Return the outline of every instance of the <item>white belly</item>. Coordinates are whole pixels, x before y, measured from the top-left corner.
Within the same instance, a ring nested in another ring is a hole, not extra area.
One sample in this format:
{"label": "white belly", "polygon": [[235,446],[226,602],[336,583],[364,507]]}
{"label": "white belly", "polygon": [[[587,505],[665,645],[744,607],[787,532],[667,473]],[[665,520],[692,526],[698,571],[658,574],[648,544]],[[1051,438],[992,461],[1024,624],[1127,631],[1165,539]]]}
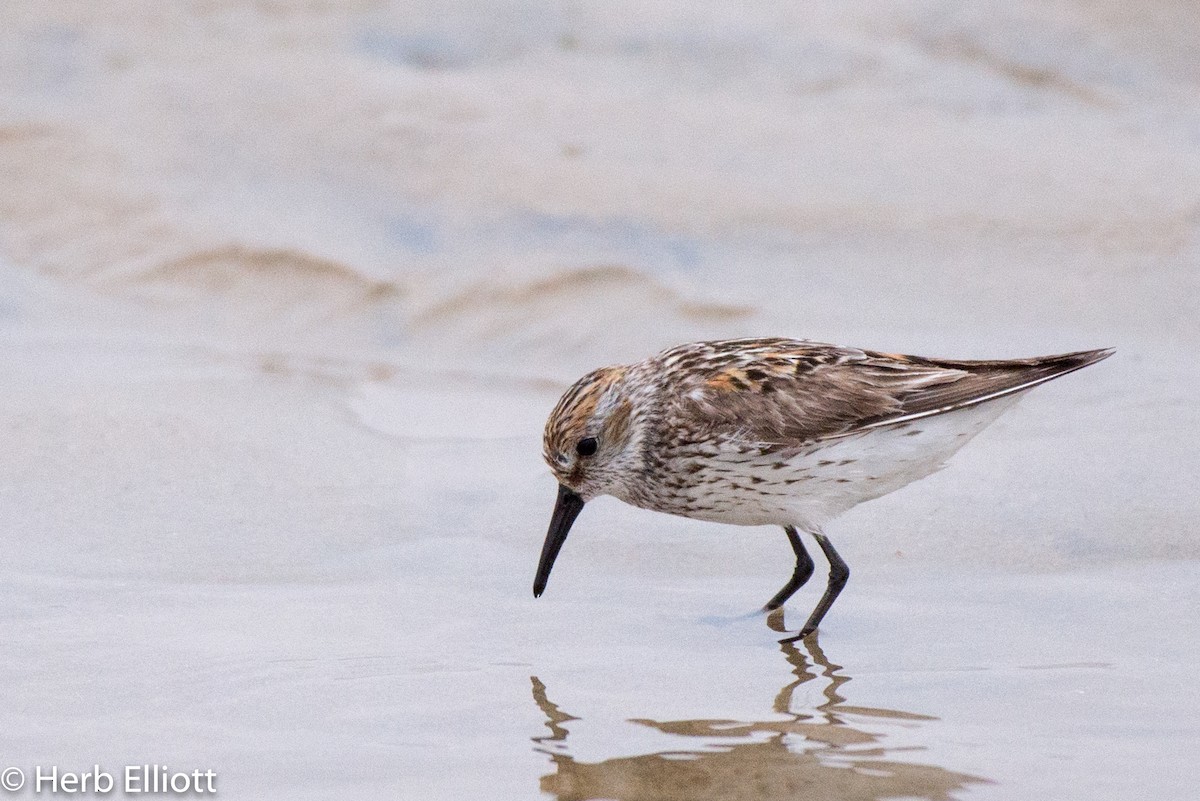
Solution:
{"label": "white belly", "polygon": [[688,508],[670,511],[694,518],[740,525],[792,525],[812,531],[861,502],[879,497],[939,470],[949,458],[1015,402],[1021,393],[981,404],[896,425],[871,429],[856,435],[825,442],[784,459],[772,455],[747,459],[745,454],[733,452],[713,460],[712,467],[697,474],[695,484],[687,490]]}

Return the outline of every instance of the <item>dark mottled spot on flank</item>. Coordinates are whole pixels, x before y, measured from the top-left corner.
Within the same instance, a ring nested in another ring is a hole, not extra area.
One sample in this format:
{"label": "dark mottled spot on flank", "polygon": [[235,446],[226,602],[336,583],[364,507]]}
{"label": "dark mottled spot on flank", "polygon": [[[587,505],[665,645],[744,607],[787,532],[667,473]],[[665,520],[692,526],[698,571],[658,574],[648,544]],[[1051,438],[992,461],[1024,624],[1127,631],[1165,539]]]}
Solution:
{"label": "dark mottled spot on flank", "polygon": [[852,459],[844,459],[837,464],[840,466],[844,466],[855,463],[858,460]]}
{"label": "dark mottled spot on flank", "polygon": [[776,391],[775,385],[769,382],[765,382],[761,385],[760,390],[763,394],[767,394],[772,393]]}
{"label": "dark mottled spot on flank", "polygon": [[822,467],[832,465],[835,463],[830,460],[820,460],[817,465]]}
{"label": "dark mottled spot on flank", "polygon": [[756,485],[762,483],[763,479],[757,476],[750,476],[750,480],[752,485]]}
{"label": "dark mottled spot on flank", "polygon": [[685,472],[691,475],[699,472],[703,469],[703,465],[698,462],[689,465],[685,470]]}
{"label": "dark mottled spot on flank", "polygon": [[836,479],[837,484],[838,483],[850,483],[850,479],[842,478]]}
{"label": "dark mottled spot on flank", "polygon": [[921,434],[923,432],[920,430],[914,430],[908,432],[903,435],[906,436],[913,436]]}
{"label": "dark mottled spot on flank", "polygon": [[763,382],[767,377],[766,373],[758,369],[752,368],[745,370],[745,374],[746,378],[753,382]]}
{"label": "dark mottled spot on flank", "polygon": [[782,469],[786,466],[786,462],[777,462],[772,464],[772,469],[777,470]]}

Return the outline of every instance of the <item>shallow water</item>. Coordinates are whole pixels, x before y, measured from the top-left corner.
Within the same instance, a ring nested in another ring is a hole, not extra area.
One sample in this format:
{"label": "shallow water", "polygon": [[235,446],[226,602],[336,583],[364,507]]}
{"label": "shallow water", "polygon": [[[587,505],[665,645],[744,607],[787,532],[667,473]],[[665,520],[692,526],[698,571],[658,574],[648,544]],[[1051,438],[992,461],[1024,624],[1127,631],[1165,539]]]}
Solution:
{"label": "shallow water", "polygon": [[[0,494],[0,683],[0,767],[76,769],[148,763],[216,770],[222,798],[1190,798],[1198,781],[1200,554],[1196,494],[1200,324],[1194,11],[1164,2],[1130,15],[1113,4],[874,5],[638,7],[637,14],[516,2],[498,6],[355,3],[8,4],[0,12]],[[928,355],[993,358],[1115,345],[1115,358],[1032,393],[930,479],[858,508],[828,527],[854,575],[815,643],[781,647],[779,632],[800,623],[819,590],[807,587],[779,620],[752,613],[791,573],[781,531],[738,529],[649,514],[603,498],[585,509],[539,601],[529,591],[555,488],[540,458],[540,425],[564,386],[584,371],[695,338],[783,334]]]}

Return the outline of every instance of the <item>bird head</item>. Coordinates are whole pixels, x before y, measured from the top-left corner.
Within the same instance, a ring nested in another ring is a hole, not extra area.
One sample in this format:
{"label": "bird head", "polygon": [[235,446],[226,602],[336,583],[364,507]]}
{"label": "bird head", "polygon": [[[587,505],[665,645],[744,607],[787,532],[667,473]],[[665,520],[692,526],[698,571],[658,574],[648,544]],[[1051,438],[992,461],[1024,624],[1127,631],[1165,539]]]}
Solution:
{"label": "bird head", "polygon": [[628,368],[617,366],[598,369],[584,376],[566,391],[549,417],[544,432],[543,455],[559,483],[558,497],[541,556],[534,587],[535,597],[542,593],[556,557],[573,523],[586,501],[603,494],[624,495],[623,489],[640,460],[637,450],[634,404],[624,386]]}

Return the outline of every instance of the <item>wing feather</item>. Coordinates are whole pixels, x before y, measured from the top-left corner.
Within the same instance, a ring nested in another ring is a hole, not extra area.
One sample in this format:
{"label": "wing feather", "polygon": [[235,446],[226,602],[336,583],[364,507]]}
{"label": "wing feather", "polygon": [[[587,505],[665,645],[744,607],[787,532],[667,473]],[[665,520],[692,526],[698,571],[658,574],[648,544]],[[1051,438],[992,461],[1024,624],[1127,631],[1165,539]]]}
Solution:
{"label": "wing feather", "polygon": [[771,452],[949,411],[1024,390],[1107,357],[1110,350],[1087,351],[1028,359],[989,361],[941,360],[861,350],[792,339],[756,339],[696,343],[666,351],[658,357],[670,378],[667,401],[679,418],[694,422],[696,439],[724,436]]}

